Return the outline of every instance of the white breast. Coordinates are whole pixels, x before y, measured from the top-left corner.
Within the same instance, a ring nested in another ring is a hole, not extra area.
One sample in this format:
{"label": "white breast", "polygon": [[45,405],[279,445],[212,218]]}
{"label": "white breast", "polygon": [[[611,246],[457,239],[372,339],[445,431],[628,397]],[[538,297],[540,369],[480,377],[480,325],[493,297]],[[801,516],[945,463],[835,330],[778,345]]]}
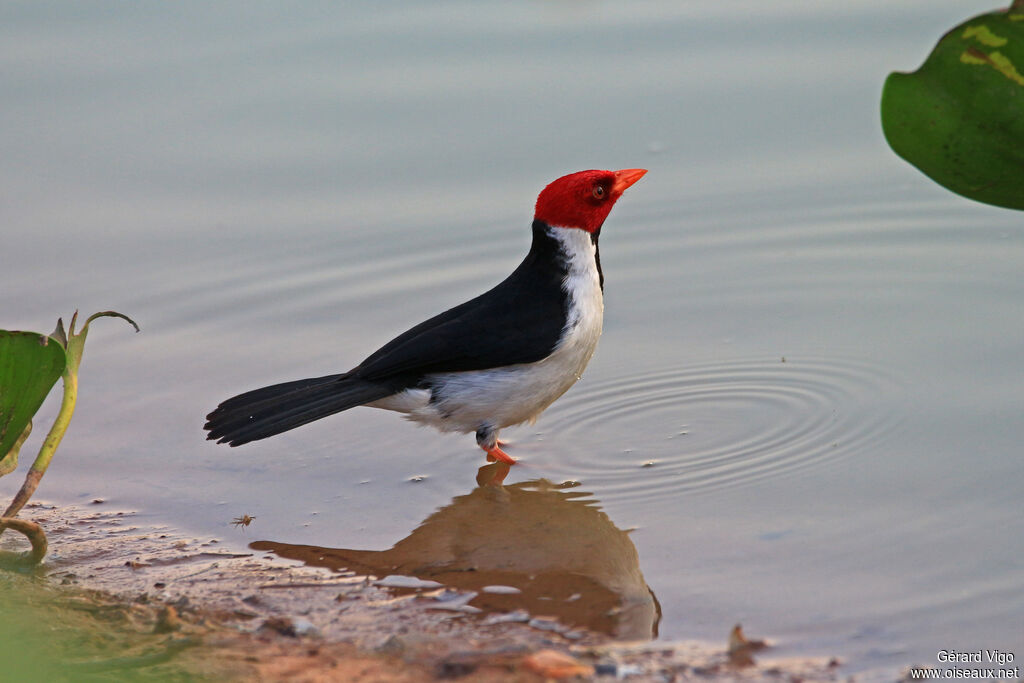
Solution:
{"label": "white breast", "polygon": [[377,402],[374,406],[408,413],[408,418],[446,431],[473,432],[485,423],[496,429],[535,420],[543,410],[564,393],[579,379],[595,350],[602,331],[603,317],[603,297],[596,262],[596,246],[587,232],[577,229],[550,228],[551,234],[560,243],[569,267],[562,287],[568,295],[568,316],[561,340],[549,356],[537,362],[487,370],[439,374],[429,377],[434,386],[432,403],[428,390],[410,390]]}

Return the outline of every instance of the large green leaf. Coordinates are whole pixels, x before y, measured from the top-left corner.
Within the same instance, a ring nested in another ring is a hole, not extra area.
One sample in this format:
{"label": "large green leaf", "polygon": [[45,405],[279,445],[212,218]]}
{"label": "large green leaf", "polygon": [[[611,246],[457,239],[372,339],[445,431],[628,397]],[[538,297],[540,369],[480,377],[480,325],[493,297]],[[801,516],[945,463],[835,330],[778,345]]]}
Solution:
{"label": "large green leaf", "polygon": [[51,389],[64,370],[66,362],[65,350],[59,342],[47,336],[38,333],[0,330],[0,459],[7,455],[17,441]]}
{"label": "large green leaf", "polygon": [[881,102],[882,125],[886,139],[895,152],[945,188],[971,199],[1007,208],[1024,209],[1024,11],[1019,0],[1015,8],[981,15],[961,24],[942,37],[923,65],[913,73],[891,73],[884,85]]}

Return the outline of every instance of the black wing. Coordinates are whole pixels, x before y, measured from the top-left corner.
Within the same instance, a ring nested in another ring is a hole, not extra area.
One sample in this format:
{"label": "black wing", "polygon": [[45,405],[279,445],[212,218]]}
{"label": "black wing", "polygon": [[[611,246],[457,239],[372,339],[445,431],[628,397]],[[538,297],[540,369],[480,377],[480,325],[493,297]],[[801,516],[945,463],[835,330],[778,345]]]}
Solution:
{"label": "black wing", "polygon": [[372,354],[350,372],[351,376],[369,380],[404,378],[412,386],[424,375],[429,373],[476,370],[538,361],[551,354],[561,337],[567,316],[568,303],[562,285],[568,269],[558,244],[547,233],[547,226],[535,223],[532,248],[522,263],[508,278],[484,294],[440,314],[408,330]]}

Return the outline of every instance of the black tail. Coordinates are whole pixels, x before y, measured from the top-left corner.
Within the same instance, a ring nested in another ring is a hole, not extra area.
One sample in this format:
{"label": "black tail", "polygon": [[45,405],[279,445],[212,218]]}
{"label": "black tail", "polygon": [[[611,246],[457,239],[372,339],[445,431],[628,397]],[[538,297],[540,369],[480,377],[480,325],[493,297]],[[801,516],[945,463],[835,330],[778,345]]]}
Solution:
{"label": "black tail", "polygon": [[207,416],[205,427],[208,439],[235,446],[281,433],[338,412],[383,398],[395,393],[395,388],[384,383],[379,383],[353,378],[345,374],[293,381],[265,387],[244,393],[226,400]]}

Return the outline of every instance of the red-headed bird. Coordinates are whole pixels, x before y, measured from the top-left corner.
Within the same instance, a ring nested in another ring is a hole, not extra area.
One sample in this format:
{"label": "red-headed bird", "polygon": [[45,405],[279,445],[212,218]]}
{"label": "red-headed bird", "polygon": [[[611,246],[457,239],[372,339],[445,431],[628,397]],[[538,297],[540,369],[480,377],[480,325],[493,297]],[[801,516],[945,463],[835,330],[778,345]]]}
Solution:
{"label": "red-headed bird", "polygon": [[493,461],[516,462],[500,448],[499,429],[533,420],[578,380],[599,343],[603,318],[603,280],[597,243],[603,222],[622,193],[646,173],[645,168],[616,171],[588,170],[567,175],[549,184],[539,195],[536,205],[531,249],[515,271],[492,289],[409,329],[370,355],[349,372],[267,386],[227,399],[207,416],[208,438],[235,446],[272,436],[356,406],[365,405],[405,413],[408,419],[446,431],[475,433],[477,442]]}

